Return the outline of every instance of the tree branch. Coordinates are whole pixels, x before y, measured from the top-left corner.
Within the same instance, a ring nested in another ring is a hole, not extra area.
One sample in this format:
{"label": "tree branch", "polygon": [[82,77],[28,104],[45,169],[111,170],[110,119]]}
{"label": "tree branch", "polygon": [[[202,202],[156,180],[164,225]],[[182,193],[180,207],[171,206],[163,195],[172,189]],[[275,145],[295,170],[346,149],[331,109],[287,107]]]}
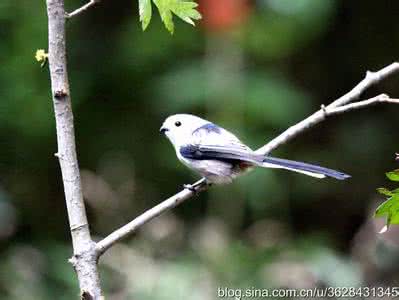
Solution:
{"label": "tree branch", "polygon": [[136,231],[140,227],[154,218],[158,216],[162,213],[178,205],[186,200],[190,198],[195,194],[206,189],[206,184],[204,179],[202,179],[193,184],[196,186],[196,193],[188,189],[185,189],[150,209],[145,212],[127,224],[118,229],[99,242],[98,242],[96,246],[97,254],[100,255],[102,254],[109,248],[114,244],[128,235]]}
{"label": "tree branch", "polygon": [[65,15],[64,4],[64,0],[47,0],[48,27],[49,53],[49,61],[52,95],[56,124],[58,151],[56,155],[59,159],[64,187],[65,198],[70,226],[74,255],[70,260],[74,267],[77,274],[82,295],[91,296],[91,299],[100,299],[101,291],[97,266],[97,258],[95,250],[95,244],[91,238],[83,200],[81,183],[76,151],[73,118],[67,69],[66,52]]}
{"label": "tree branch", "polygon": [[337,107],[351,102],[359,98],[362,93],[367,89],[372,86],[378,83],[384,79],[390,76],[399,71],[399,62],[395,62],[376,72],[367,71],[364,79],[360,82],[349,92],[331,103],[328,107]]}
{"label": "tree branch", "polygon": [[66,16],[67,18],[71,18],[80,14],[84,12],[101,1],[102,0],[90,0],[90,1],[81,7],[77,9],[70,13],[67,13]]}
{"label": "tree branch", "polygon": [[257,153],[266,155],[279,146],[286,143],[293,138],[305,130],[308,129],[321,121],[325,119],[325,110],[345,105],[359,98],[362,92],[364,92],[366,89],[393,74],[399,72],[399,62],[395,62],[376,72],[367,71],[365,78],[350,91],[348,93],[337,99],[323,109],[323,108],[295,125],[290,127],[274,139],[256,151]]}
{"label": "tree branch", "polygon": [[347,112],[354,110],[371,106],[380,103],[384,103],[399,104],[399,99],[395,99],[389,98],[389,96],[385,94],[381,94],[377,96],[369,99],[345,105],[333,108],[329,108],[327,107],[325,108],[325,112],[326,116],[330,116]]}
{"label": "tree branch", "polygon": [[[350,104],[349,103],[359,98],[362,93],[368,88],[395,73],[399,72],[399,63],[395,62],[390,65],[376,72],[367,72],[366,77],[348,93],[337,99],[327,106],[323,106],[320,110],[293,126],[289,128],[267,144],[255,151],[257,153],[266,155],[279,146],[286,143],[304,131],[321,122],[330,116],[370,106],[379,103],[388,103],[399,104],[399,100],[390,98],[384,94],[365,100]],[[197,187],[195,192],[185,189],[143,213],[132,221],[118,229],[96,244],[96,250],[99,257],[116,243],[134,232],[143,225],[164,212],[176,206],[200,192],[206,190],[208,186],[205,184],[201,184]],[[196,185],[205,180],[201,179]]]}

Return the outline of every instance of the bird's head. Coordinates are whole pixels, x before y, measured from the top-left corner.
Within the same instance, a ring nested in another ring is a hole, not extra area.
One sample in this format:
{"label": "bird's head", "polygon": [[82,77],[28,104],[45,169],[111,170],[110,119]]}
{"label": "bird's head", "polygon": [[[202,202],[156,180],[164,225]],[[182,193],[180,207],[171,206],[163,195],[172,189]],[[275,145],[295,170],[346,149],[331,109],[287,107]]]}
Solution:
{"label": "bird's head", "polygon": [[166,135],[167,137],[176,148],[183,145],[190,140],[192,133],[198,128],[210,122],[200,118],[193,115],[187,114],[177,114],[168,117],[164,122],[161,128],[160,127],[160,132]]}

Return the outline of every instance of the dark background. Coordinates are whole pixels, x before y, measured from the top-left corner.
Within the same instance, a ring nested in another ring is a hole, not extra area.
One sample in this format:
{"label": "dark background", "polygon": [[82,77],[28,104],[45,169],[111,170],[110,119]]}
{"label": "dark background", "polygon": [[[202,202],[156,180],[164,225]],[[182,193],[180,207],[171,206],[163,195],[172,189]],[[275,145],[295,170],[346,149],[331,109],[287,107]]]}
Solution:
{"label": "dark background", "polygon": [[[106,1],[68,22],[68,58],[79,160],[92,233],[99,239],[182,188],[182,184],[194,181],[197,177],[177,161],[173,148],[157,130],[168,115],[183,112],[197,114],[231,130],[254,148],[261,146],[287,128],[350,90],[364,77],[366,70],[377,70],[398,59],[399,43],[398,1],[271,0],[247,1],[199,1],[204,20],[196,28],[175,19],[176,32],[172,37],[162,25],[154,6],[152,22],[146,32],[141,32],[136,1]],[[383,173],[398,167],[393,157],[397,147],[398,108],[393,105],[381,105],[331,118],[273,152],[275,156],[315,163],[352,174],[349,181],[320,180],[280,170],[257,170],[227,186],[215,187],[146,225],[139,233],[108,251],[100,265],[103,285],[107,299],[216,299],[218,287],[244,288],[350,286],[397,286],[399,275],[398,230],[394,227],[384,235],[377,234],[385,220],[373,220],[373,209],[384,199],[375,192],[377,187],[389,185]],[[36,49],[47,48],[47,21],[44,1],[0,1],[0,299],[73,299],[77,297],[77,281],[67,259],[72,253],[59,166],[54,154],[57,148],[48,72],[33,59]],[[362,99],[383,93],[399,98],[397,74],[369,89]],[[66,0],[66,6],[70,11],[84,2]]]}

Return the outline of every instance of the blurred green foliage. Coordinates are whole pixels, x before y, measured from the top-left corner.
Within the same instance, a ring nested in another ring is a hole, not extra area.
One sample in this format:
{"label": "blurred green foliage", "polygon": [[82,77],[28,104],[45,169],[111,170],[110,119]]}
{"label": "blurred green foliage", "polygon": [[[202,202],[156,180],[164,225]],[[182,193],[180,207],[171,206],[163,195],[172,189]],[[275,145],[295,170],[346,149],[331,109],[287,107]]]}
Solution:
{"label": "blurred green foliage", "polygon": [[[255,149],[310,113],[351,89],[363,76],[367,69],[376,70],[396,60],[399,52],[399,24],[392,15],[399,7],[399,2],[387,1],[374,2],[298,0],[248,0],[248,16],[239,24],[221,30],[200,24],[195,28],[178,21],[174,36],[167,34],[160,18],[152,18],[152,24],[142,33],[136,1],[104,1],[84,14],[68,21],[68,60],[75,119],[78,153],[91,230],[96,237],[103,236],[174,193],[197,177],[178,162],[168,141],[157,134],[161,123],[170,114],[183,112],[197,114],[230,129]],[[376,236],[384,220],[371,218],[378,201],[374,187],[383,185],[382,172],[393,167],[392,156],[397,150],[397,106],[379,106],[328,120],[277,150],[273,155],[318,164],[347,172],[353,176],[350,181],[319,180],[278,170],[256,170],[230,185],[213,188],[145,226],[138,234],[108,252],[100,263],[103,285],[107,299],[215,299],[218,287],[245,288],[339,286],[396,286],[399,279],[398,234],[394,225],[386,234]],[[48,74],[47,68],[40,68],[34,57],[36,49],[45,49],[47,42],[47,23],[45,2],[0,0],[0,236],[0,299],[76,299],[79,292],[72,268],[67,262],[71,249],[59,164],[53,155],[57,148]],[[394,76],[366,92],[365,97],[384,92],[394,97],[399,95],[398,76]],[[68,12],[81,5],[81,1],[66,0]],[[208,13],[201,11],[205,23]]]}

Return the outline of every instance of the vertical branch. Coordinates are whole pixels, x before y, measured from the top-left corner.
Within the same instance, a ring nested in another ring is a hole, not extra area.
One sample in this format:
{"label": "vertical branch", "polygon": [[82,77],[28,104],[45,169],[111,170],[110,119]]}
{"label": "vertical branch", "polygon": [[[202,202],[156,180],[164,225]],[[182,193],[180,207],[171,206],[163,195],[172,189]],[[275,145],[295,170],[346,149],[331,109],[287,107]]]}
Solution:
{"label": "vertical branch", "polygon": [[83,200],[81,183],[76,151],[72,108],[70,94],[67,70],[66,56],[65,13],[63,0],[47,0],[49,52],[49,61],[52,93],[56,123],[58,150],[56,156],[58,157],[61,169],[71,234],[74,254],[70,261],[73,265],[77,274],[83,299],[99,299],[101,296],[101,291],[99,277],[97,267],[97,257],[95,249],[95,244],[91,238]]}

